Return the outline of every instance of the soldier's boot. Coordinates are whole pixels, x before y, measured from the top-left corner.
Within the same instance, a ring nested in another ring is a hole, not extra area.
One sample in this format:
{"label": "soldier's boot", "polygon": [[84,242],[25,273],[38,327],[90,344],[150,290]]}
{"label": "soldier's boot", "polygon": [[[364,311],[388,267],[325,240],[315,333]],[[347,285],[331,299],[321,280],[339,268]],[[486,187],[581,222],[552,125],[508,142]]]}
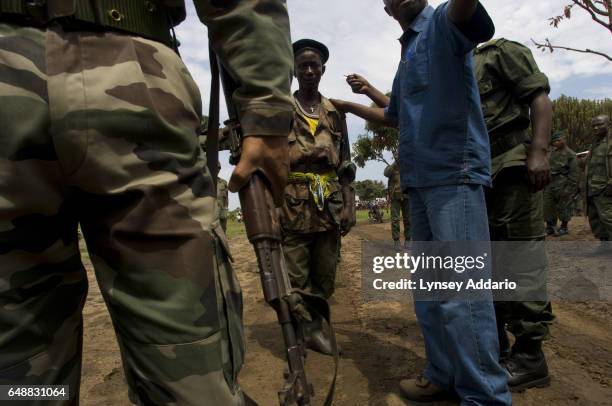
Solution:
{"label": "soldier's boot", "polygon": [[401,249],[401,245],[399,240],[394,240],[394,248],[395,250],[399,250]]}
{"label": "soldier's boot", "polygon": [[556,232],[554,226],[556,225],[552,224],[554,223],[548,222],[546,224],[546,234],[548,235],[552,235],[556,234]]}
{"label": "soldier's boot", "polygon": [[549,386],[550,382],[550,378],[547,363],[539,341],[527,340],[518,339],[512,349],[511,355],[502,364],[506,370],[508,378],[508,386],[512,392],[520,392],[533,387],[541,388]]}
{"label": "soldier's boot", "polygon": [[405,250],[409,250],[411,246],[411,240],[407,239],[404,242],[404,248]]}
{"label": "soldier's boot", "polygon": [[[333,349],[329,335],[323,328],[323,319],[317,315],[313,315],[313,321],[304,323],[304,337],[306,348],[307,348],[325,355],[333,355]],[[341,347],[337,344],[338,354],[342,353]]]}
{"label": "soldier's boot", "polygon": [[561,236],[566,235],[569,233],[568,228],[568,222],[562,222],[562,223],[557,232],[556,233],[557,236]]}

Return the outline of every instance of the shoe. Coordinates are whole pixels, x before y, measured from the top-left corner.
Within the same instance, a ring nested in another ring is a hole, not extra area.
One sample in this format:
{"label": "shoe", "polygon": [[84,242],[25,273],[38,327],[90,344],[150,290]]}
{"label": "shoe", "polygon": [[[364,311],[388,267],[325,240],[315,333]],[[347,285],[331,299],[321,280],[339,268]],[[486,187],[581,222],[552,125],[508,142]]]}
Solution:
{"label": "shoe", "polygon": [[401,249],[401,245],[399,240],[394,240],[394,248],[395,250],[399,250]]}
{"label": "shoe", "polygon": [[508,380],[508,386],[512,392],[520,392],[533,387],[542,388],[550,385],[550,378],[548,368],[544,354],[541,348],[541,342],[527,340],[519,341],[513,346],[511,356],[505,360],[501,365],[506,369]]}
{"label": "shoe", "polygon": [[566,235],[570,232],[568,232],[568,228],[564,227],[560,227],[556,233],[555,235],[558,237],[561,236]]}
{"label": "shoe", "polygon": [[399,384],[399,389],[401,396],[408,400],[419,402],[432,402],[448,400],[457,400],[457,397],[450,392],[432,382],[421,374],[414,379],[409,379],[401,380]]}
{"label": "shoe", "polygon": [[546,235],[555,235],[556,233],[556,232],[553,226],[549,225],[546,228]]}
{"label": "shoe", "polygon": [[409,250],[411,246],[411,240],[405,240],[404,243],[404,248],[405,250]]}
{"label": "shoe", "polygon": [[[333,356],[333,349],[329,335],[323,328],[321,317],[314,316],[312,322],[305,322],[303,326],[304,330],[304,339],[306,347],[307,348],[325,355]],[[342,351],[341,347],[337,345],[338,354],[341,355]]]}

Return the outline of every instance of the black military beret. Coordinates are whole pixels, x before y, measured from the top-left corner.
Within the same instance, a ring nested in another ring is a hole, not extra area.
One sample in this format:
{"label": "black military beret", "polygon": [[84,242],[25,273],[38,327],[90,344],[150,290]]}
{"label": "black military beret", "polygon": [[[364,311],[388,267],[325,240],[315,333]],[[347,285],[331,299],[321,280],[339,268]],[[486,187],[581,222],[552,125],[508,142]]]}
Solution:
{"label": "black military beret", "polygon": [[311,49],[320,54],[322,58],[322,63],[324,64],[328,61],[329,57],[329,51],[327,47],[323,44],[319,42],[312,39],[302,39],[293,43],[293,47],[294,57],[298,55],[302,51],[306,49]]}
{"label": "black military beret", "polygon": [[552,142],[565,137],[565,130],[559,130],[554,132],[551,138],[551,142]]}

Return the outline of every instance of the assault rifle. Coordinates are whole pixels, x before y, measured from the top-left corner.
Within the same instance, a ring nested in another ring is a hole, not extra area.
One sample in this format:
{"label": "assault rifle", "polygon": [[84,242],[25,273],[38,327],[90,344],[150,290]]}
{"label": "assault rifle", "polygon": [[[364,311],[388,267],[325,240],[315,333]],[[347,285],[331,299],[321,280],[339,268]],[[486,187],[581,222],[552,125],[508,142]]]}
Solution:
{"label": "assault rifle", "polygon": [[[279,402],[281,406],[297,405],[302,406],[310,406],[314,391],[306,376],[305,367],[306,352],[300,324],[302,316],[309,317],[309,312],[316,311],[329,322],[329,306],[324,299],[298,291],[292,290],[285,265],[281,242],[281,229],[272,196],[267,186],[265,177],[260,173],[255,173],[247,185],[239,191],[239,195],[248,239],[253,246],[257,257],[261,282],[265,300],[276,312],[283,336],[287,366],[284,385],[278,393]],[[238,85],[218,60],[211,47],[210,55],[212,79],[210,111],[218,115],[218,93],[220,76],[230,119],[224,123],[229,134],[230,163],[235,165],[240,161],[242,135],[237,113],[232,101],[232,96]],[[332,345],[337,350],[334,356],[335,370],[333,381],[325,401],[326,406],[332,404],[338,363],[337,348],[332,330]],[[210,117],[209,123],[208,137],[218,135],[218,129],[212,127],[210,123],[218,123],[218,117]]]}

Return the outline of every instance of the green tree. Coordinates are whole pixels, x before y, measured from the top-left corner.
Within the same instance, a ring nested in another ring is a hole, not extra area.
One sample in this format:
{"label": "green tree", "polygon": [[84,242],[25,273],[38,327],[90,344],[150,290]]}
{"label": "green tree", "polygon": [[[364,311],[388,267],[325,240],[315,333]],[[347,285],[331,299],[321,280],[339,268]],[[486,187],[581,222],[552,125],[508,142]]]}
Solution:
{"label": "green tree", "polygon": [[612,99],[597,100],[580,99],[563,95],[553,102],[553,126],[554,130],[567,130],[567,143],[574,151],[579,152],[587,150],[592,142],[591,135],[591,119],[597,115],[606,114],[612,117]]}
{"label": "green tree", "polygon": [[364,180],[362,181],[355,181],[354,185],[356,193],[361,200],[372,200],[376,198],[382,198],[386,196],[386,186],[382,181]]}
{"label": "green tree", "polygon": [[[367,122],[365,127],[366,133],[359,135],[357,140],[353,145],[353,160],[356,165],[363,168],[367,161],[372,160],[382,162],[388,165],[391,164],[384,157],[384,151],[395,153],[396,155],[399,142],[399,132],[397,128],[391,128],[375,123]],[[391,94],[387,93],[388,97]]]}

